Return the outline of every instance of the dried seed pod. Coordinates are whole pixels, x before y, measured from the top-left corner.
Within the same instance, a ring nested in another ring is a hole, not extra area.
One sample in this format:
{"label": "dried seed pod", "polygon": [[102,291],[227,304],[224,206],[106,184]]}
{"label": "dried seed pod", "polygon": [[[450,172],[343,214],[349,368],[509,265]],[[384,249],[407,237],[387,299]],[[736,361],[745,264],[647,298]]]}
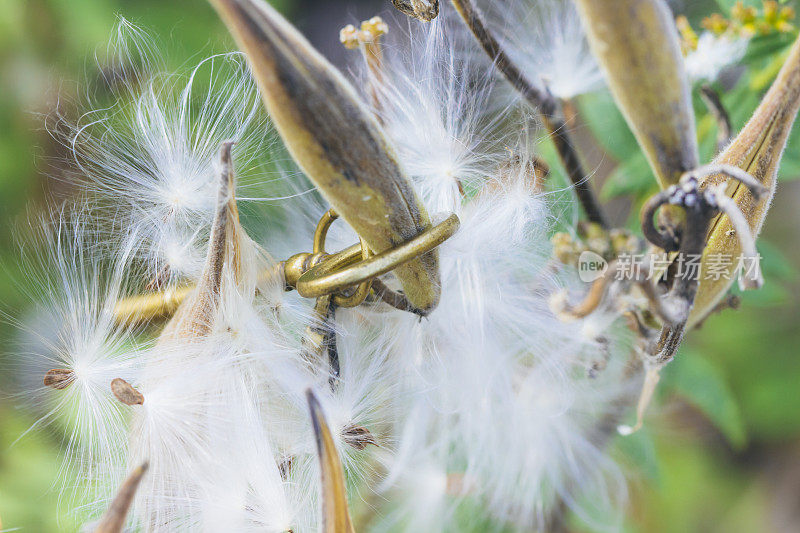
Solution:
{"label": "dried seed pod", "polygon": [[[423,205],[400,166],[377,121],[341,73],[316,51],[303,36],[272,8],[259,0],[211,0],[241,48],[247,55],[266,106],[277,129],[294,158],[331,204],[377,254],[417,236],[431,225]],[[437,305],[440,294],[437,252],[431,251],[394,270],[409,300],[421,310],[430,311]]]}
{"label": "dried seed pod", "polygon": [[[715,159],[714,164],[738,167],[751,175],[762,185],[768,189],[768,193],[757,200],[745,185],[722,174],[715,174],[701,180],[701,188],[705,189],[725,184],[727,196],[731,197],[748,223],[753,236],[757,236],[761,229],[775,189],[779,164],[800,105],[800,38],[794,44],[781,71],[750,120],[726,150]],[[699,287],[689,325],[698,323],[711,312],[725,295],[733,281],[743,249],[741,240],[734,223],[729,216],[721,214],[712,221],[702,262],[706,266],[713,257],[723,254],[734,259],[719,279],[702,279]]]}
{"label": "dried seed pod", "polygon": [[326,533],[352,533],[354,530],[348,509],[344,473],[334,441],[318,400],[310,389],[306,393],[312,421],[320,464],[322,484],[321,492],[322,508],[322,530]]}
{"label": "dried seed pod", "polygon": [[125,524],[126,518],[134,498],[140,482],[148,468],[148,463],[144,463],[132,471],[123,483],[114,499],[106,512],[103,516],[95,529],[95,533],[121,533]]}
{"label": "dried seed pod", "polygon": [[608,83],[616,101],[644,152],[662,188],[677,183],[683,173],[698,166],[699,158],[689,84],[684,69],[678,34],[670,9],[663,0],[576,0],[593,51],[604,69]]}
{"label": "dried seed pod", "polygon": [[189,286],[183,286],[158,292],[134,296],[120,300],[114,308],[115,318],[118,324],[137,324],[146,323],[158,319],[170,317],[195,287]]}
{"label": "dried seed pod", "polygon": [[178,338],[199,338],[209,333],[213,325],[213,317],[220,297],[223,269],[227,262],[237,274],[240,269],[240,241],[241,233],[235,196],[235,178],[232,166],[231,156],[232,142],[224,142],[220,150],[220,160],[221,164],[217,208],[212,225],[205,265],[199,283],[192,293],[181,303],[174,315],[161,334],[161,339]]}

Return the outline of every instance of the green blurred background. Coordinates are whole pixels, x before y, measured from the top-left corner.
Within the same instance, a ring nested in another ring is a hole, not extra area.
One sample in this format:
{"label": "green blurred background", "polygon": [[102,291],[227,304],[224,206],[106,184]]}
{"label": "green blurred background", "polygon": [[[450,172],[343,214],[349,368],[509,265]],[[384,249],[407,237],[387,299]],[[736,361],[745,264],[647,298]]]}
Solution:
{"label": "green blurred background", "polygon": [[[800,277],[800,229],[800,135],[793,135],[781,173],[781,183],[759,247],[765,259],[766,289],[743,297],[742,309],[712,317],[703,329],[691,333],[677,360],[666,369],[655,405],[642,432],[614,443],[612,452],[626,465],[631,479],[631,496],[625,527],[630,532],[739,531],[800,531],[800,331]],[[0,0],[0,305],[0,311],[9,315],[0,325],[0,528],[42,532],[76,530],[68,490],[60,498],[57,483],[61,435],[43,429],[20,436],[35,422],[35,415],[19,408],[20,398],[14,396],[14,321],[25,309],[24,285],[26,277],[13,232],[30,213],[43,208],[44,200],[63,184],[46,176],[57,172],[48,161],[63,155],[44,128],[45,118],[57,109],[68,116],[79,111],[70,107],[99,74],[95,56],[104,50],[119,15],[141,26],[165,46],[168,66],[190,65],[209,53],[232,49],[231,41],[209,6],[201,0]],[[605,200],[620,196],[627,200],[612,202],[616,223],[632,224],[639,201],[652,191],[654,182],[630,134],[607,94],[582,97],[577,130],[588,164],[596,169]],[[338,30],[388,8],[388,0],[285,0],[275,3],[335,62],[341,64],[345,53],[338,44]],[[792,34],[754,42],[746,59],[747,71],[723,92],[736,129],[744,123],[775,74],[781,53],[793,39]],[[687,14],[696,29],[702,17],[716,11],[728,12],[734,2],[726,0],[673,1],[676,10]],[[714,154],[715,122],[697,99],[698,126],[705,161]]]}

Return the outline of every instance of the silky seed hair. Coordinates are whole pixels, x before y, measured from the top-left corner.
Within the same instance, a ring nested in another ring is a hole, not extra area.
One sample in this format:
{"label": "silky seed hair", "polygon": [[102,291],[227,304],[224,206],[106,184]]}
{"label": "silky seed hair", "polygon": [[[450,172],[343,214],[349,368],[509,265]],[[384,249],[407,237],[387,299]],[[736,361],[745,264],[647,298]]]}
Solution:
{"label": "silky seed hair", "polygon": [[490,30],[494,32],[504,50],[529,78],[529,82],[560,99],[568,99],[604,88],[603,75],[589,49],[575,6],[571,0],[525,0],[519,1],[507,0],[495,1],[479,0],[474,4],[484,12]]}
{"label": "silky seed hair", "polygon": [[[460,232],[440,247],[443,297],[437,312],[421,322],[402,315],[391,317],[378,312],[370,323],[384,331],[386,320],[398,320],[389,330],[390,362],[403,361],[398,380],[405,388],[395,398],[402,404],[393,431],[393,447],[380,453],[389,473],[382,486],[392,503],[390,519],[424,530],[453,529],[456,509],[477,501],[499,518],[527,528],[545,526],[555,503],[564,500],[588,521],[616,520],[612,511],[625,497],[625,487],[616,465],[605,457],[594,420],[617,413],[616,402],[631,393],[631,383],[623,377],[629,344],[613,316],[592,318],[592,324],[564,324],[551,313],[547,296],[569,278],[546,272],[551,250],[546,232],[551,222],[547,199],[536,186],[546,177],[535,173],[534,154],[527,140],[535,136],[533,121],[512,122],[511,130],[522,127],[523,134],[506,135],[499,151],[492,142],[465,149],[461,139],[494,138],[487,123],[501,133],[509,123],[493,123],[470,111],[509,113],[510,107],[491,107],[494,88],[502,83],[486,76],[473,50],[460,51],[452,28],[439,19],[425,26],[411,21],[409,32],[386,42],[409,41],[404,47],[386,46],[379,94],[392,95],[379,100],[378,113],[396,144],[409,147],[407,169],[417,181],[430,210],[457,209],[463,222]],[[587,377],[601,345],[610,350],[611,365],[599,380]],[[438,146],[438,159],[453,162],[446,171],[414,171],[429,161],[423,150]],[[579,502],[579,484],[603,495],[590,506]],[[510,448],[503,429],[513,426],[523,446]],[[461,191],[452,183],[462,175],[467,176]],[[461,154],[467,154],[467,164],[459,166]]]}
{"label": "silky seed hair", "polygon": [[[97,520],[128,472],[147,461],[128,523],[146,530],[161,531],[232,528],[238,531],[313,531],[319,527],[320,466],[308,416],[307,392],[310,388],[323,412],[351,487],[351,502],[365,500],[378,509],[376,528],[407,527],[434,531],[458,528],[458,514],[470,506],[518,529],[544,527],[562,502],[591,524],[609,526],[598,515],[612,516],[626,493],[617,468],[602,450],[605,440],[597,421],[616,414],[620,400],[629,393],[629,379],[623,371],[630,348],[613,312],[566,324],[552,313],[547,296],[554,290],[576,288],[568,273],[551,269],[549,234],[556,217],[543,187],[546,177],[533,149],[539,132],[529,113],[459,27],[442,18],[427,24],[415,21],[391,25],[384,46],[383,76],[355,76],[366,97],[373,92],[372,110],[436,224],[446,212],[458,212],[463,229],[440,247],[442,298],[438,309],[424,320],[372,300],[355,309],[337,309],[327,326],[336,340],[338,371],[308,349],[308,330],[321,324],[310,303],[284,290],[278,258],[310,249],[315,223],[326,206],[291,164],[268,168],[260,175],[250,154],[272,138],[241,54],[220,55],[201,61],[185,81],[151,67],[133,69],[136,84],[122,87],[130,108],[89,111],[68,136],[76,164],[86,175],[77,180],[87,207],[80,211],[101,257],[121,258],[119,277],[145,291],[162,291],[185,284],[193,291],[177,309],[183,319],[205,290],[216,217],[226,208],[227,222],[212,301],[200,327],[185,328],[177,318],[166,327],[154,320],[133,333],[109,320],[101,324],[121,354],[104,350],[96,359],[98,399],[82,417],[97,426],[99,451],[68,453],[64,464],[97,473],[98,490],[85,493],[87,521]],[[122,22],[120,64],[152,65],[156,54],[141,32]],[[230,202],[238,196],[243,206],[252,199],[283,224],[275,230],[256,229],[258,245]],[[342,222],[335,224],[328,242],[331,252],[358,240]],[[106,311],[129,291],[115,288],[102,304],[92,299],[83,305]],[[63,373],[49,376],[48,396],[62,393]],[[79,266],[83,274],[63,271],[65,285],[101,268]],[[219,163],[222,142],[234,141],[232,160]],[[226,197],[220,199],[221,175],[234,172]],[[200,72],[207,67],[212,81],[196,94]],[[71,371],[71,360],[54,358],[52,369]],[[607,363],[603,372],[591,374],[601,350]],[[384,284],[400,289],[391,274]]]}
{"label": "silky seed hair", "polygon": [[196,278],[202,265],[205,244],[213,214],[219,144],[225,141],[235,141],[234,156],[244,199],[262,197],[256,177],[261,166],[256,156],[269,152],[273,140],[258,94],[241,53],[230,53],[211,56],[179,72],[167,72],[151,38],[142,30],[122,18],[105,56],[104,91],[86,104],[92,109],[83,113],[78,120],[57,119],[51,127],[55,137],[69,149],[72,183],[78,186],[86,198],[91,212],[91,229],[106,233],[102,241],[112,243],[132,238],[137,257],[148,264],[154,285],[161,287]]}

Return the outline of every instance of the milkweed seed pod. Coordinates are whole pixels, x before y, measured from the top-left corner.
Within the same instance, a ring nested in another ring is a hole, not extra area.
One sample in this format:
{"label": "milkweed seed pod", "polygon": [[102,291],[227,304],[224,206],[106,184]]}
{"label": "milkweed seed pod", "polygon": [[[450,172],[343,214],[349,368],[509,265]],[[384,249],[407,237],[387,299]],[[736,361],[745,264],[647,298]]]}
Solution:
{"label": "milkweed seed pod", "polygon": [[[715,159],[713,163],[733,165],[749,173],[770,192],[757,201],[745,185],[720,174],[707,178],[701,182],[701,188],[724,185],[726,194],[732,198],[746,220],[754,238],[761,230],[776,187],[777,174],[782,155],[800,106],[800,39],[794,44],[778,76],[749,121],[728,147]],[[724,296],[735,278],[742,252],[742,246],[729,215],[721,214],[712,222],[702,263],[706,266],[713,255],[726,254],[733,259],[721,279],[703,279],[699,287],[690,321],[692,325],[703,319]]]}
{"label": "milkweed seed pod", "polygon": [[[212,0],[213,4],[248,57],[268,111],[293,157],[339,214],[365,239],[374,252],[379,253],[415,237],[430,225],[427,213],[398,162],[378,123],[347,80],[307,42],[305,38],[271,7],[260,0]],[[437,253],[433,251],[411,261],[394,271],[410,302],[425,313],[431,311],[439,301],[439,278]]]}
{"label": "milkweed seed pod", "polygon": [[688,83],[674,20],[669,8],[663,0],[578,0],[577,4],[593,51],[604,69],[609,86],[621,110],[644,152],[662,189],[676,183],[684,172],[696,168],[699,163],[695,124]]}

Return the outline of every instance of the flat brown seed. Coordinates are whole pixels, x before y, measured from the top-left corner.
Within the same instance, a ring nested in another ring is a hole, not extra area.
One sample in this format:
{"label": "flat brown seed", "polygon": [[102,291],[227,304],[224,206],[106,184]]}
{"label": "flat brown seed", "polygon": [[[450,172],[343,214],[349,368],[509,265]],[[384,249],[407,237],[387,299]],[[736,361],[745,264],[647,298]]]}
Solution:
{"label": "flat brown seed", "polygon": [[352,423],[342,429],[342,435],[344,442],[356,449],[361,450],[365,449],[369,444],[378,446],[377,441],[368,429],[362,426],[353,424]]}
{"label": "flat brown seed", "polygon": [[144,396],[126,381],[120,378],[116,378],[111,381],[111,390],[114,395],[119,401],[128,406],[141,405],[144,403]]}
{"label": "flat brown seed", "polygon": [[63,390],[70,386],[74,380],[74,374],[72,370],[68,369],[51,369],[45,375],[43,381],[44,385],[51,388],[59,390]]}

